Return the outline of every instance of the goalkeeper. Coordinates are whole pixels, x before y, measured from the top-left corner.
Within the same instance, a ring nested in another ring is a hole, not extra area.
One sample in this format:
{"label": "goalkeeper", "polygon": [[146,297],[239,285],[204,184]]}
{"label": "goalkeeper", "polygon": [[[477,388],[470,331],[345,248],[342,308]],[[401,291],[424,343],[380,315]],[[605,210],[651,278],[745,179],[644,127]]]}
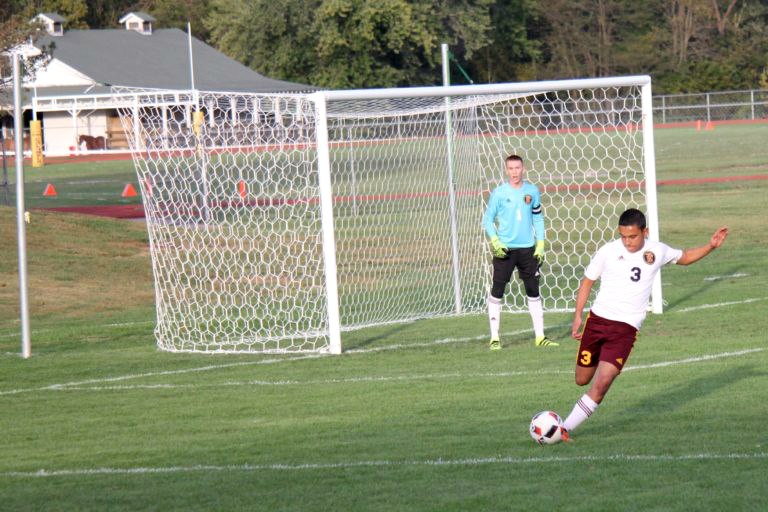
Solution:
{"label": "goalkeeper", "polygon": [[483,227],[489,239],[493,258],[493,270],[492,285],[488,301],[491,337],[490,350],[497,350],[501,348],[499,333],[503,294],[515,268],[525,288],[529,312],[532,319],[536,346],[559,346],[559,344],[548,339],[544,333],[543,308],[539,290],[540,268],[543,262],[545,245],[545,229],[539,190],[536,186],[524,180],[525,169],[523,159],[517,155],[510,155],[505,160],[505,171],[508,181],[495,189],[491,194],[483,220]]}

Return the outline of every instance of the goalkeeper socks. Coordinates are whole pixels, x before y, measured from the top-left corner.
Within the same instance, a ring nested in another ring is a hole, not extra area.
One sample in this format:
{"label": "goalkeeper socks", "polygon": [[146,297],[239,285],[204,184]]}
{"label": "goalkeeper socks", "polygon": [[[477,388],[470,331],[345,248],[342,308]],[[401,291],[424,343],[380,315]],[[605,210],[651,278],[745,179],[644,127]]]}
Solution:
{"label": "goalkeeper socks", "polygon": [[501,299],[488,295],[488,310],[490,326],[491,339],[499,339],[501,307]]}
{"label": "goalkeeper socks", "polygon": [[570,432],[577,427],[590,416],[595,412],[599,404],[595,402],[585,393],[576,403],[572,411],[564,422],[564,427]]}
{"label": "goalkeeper socks", "polygon": [[542,302],[540,297],[527,297],[529,312],[532,319],[535,336],[536,340],[544,336],[544,328],[543,309]]}

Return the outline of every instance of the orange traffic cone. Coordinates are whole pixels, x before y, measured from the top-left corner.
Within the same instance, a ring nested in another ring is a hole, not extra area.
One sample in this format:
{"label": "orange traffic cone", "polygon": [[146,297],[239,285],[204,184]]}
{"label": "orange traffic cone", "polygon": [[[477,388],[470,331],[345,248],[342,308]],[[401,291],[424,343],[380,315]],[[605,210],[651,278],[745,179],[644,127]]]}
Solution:
{"label": "orange traffic cone", "polygon": [[43,196],[47,196],[52,197],[57,196],[57,193],[55,188],[52,183],[48,183],[44,190],[43,195]]}
{"label": "orange traffic cone", "polygon": [[710,121],[709,121],[706,123],[705,130],[710,131],[714,130],[714,124]]}
{"label": "orange traffic cone", "polygon": [[245,198],[247,193],[247,190],[245,182],[241,180],[238,184],[238,192],[241,198]]}
{"label": "orange traffic cone", "polygon": [[697,120],[696,123],[696,131],[701,131],[702,127],[702,122],[701,120]]}
{"label": "orange traffic cone", "polygon": [[122,192],[122,197],[133,197],[137,196],[137,193],[134,187],[131,183],[127,183],[129,184],[126,184]]}

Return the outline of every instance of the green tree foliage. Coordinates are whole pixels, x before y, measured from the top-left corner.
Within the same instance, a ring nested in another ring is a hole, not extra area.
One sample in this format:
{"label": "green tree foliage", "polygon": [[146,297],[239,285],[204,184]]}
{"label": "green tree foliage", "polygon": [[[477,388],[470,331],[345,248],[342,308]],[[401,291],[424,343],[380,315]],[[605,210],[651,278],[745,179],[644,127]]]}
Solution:
{"label": "green tree foliage", "polygon": [[87,0],[88,10],[86,21],[90,29],[98,29],[115,28],[119,26],[118,20],[124,15],[135,10],[136,4],[136,0]]}
{"label": "green tree foliage", "polygon": [[[12,70],[10,51],[22,44],[34,40],[43,34],[40,25],[31,22],[31,17],[29,13],[29,4],[21,0],[7,0],[0,4],[0,111],[6,106],[12,104],[11,94]],[[28,59],[23,71],[28,77],[34,74],[37,65],[44,63],[49,58],[50,48],[44,48],[41,54]]]}
{"label": "green tree foliage", "polygon": [[698,0],[658,0],[646,6],[647,11],[653,9],[662,23],[644,32],[649,44],[646,48],[628,48],[623,56],[627,61],[633,57],[646,64],[640,71],[649,73],[654,79],[655,92],[672,93],[752,88],[760,86],[760,73],[767,63],[768,45],[768,4],[755,0],[712,0],[705,2]]}
{"label": "green tree foliage", "polygon": [[507,0],[494,2],[489,8],[491,30],[487,44],[478,50],[469,63],[470,72],[476,81],[489,83],[534,80],[538,75],[543,56],[542,49],[542,16],[537,0]]}
{"label": "green tree foliage", "polygon": [[204,21],[209,11],[209,0],[140,0],[138,10],[149,13],[156,18],[158,26],[164,28],[178,28],[186,31],[189,22],[193,35],[202,40],[208,40],[209,33]]}
{"label": "green tree foliage", "polygon": [[543,75],[549,77],[603,77],[615,74],[617,46],[621,45],[632,32],[627,30],[635,1],[629,0],[552,0],[545,5],[540,3],[541,12],[548,25],[544,39],[549,57],[546,67],[542,71]]}
{"label": "green tree foliage", "polygon": [[317,35],[312,29],[314,14],[321,4],[320,0],[211,0],[209,14],[204,21],[214,45],[226,54],[265,75],[290,81],[307,82],[317,65],[315,50]]}
{"label": "green tree foliage", "polygon": [[362,0],[324,0],[318,12],[314,27],[318,35],[317,48],[318,65],[312,76],[319,85],[335,88],[406,85],[418,74],[421,68],[430,65],[435,49],[439,44],[434,34],[430,33],[427,8],[417,5],[413,5],[403,0],[382,0],[378,2],[366,2]]}
{"label": "green tree foliage", "polygon": [[83,29],[88,28],[87,19],[88,11],[88,7],[85,0],[37,0],[39,1],[29,2],[26,11],[26,15],[31,18],[40,13],[56,13],[67,19],[65,27],[68,29]]}
{"label": "green tree foliage", "polygon": [[337,88],[386,86],[436,83],[440,81],[440,42],[450,42],[456,55],[469,58],[479,49],[488,44],[491,25],[489,10],[492,0],[447,0],[431,3],[408,0],[254,0],[211,0],[209,14],[205,22],[214,45],[225,53],[264,74],[278,78]]}
{"label": "green tree foliage", "polygon": [[[116,28],[118,18],[130,11],[143,10],[158,19],[157,28],[177,27],[184,29],[189,20],[194,35],[255,70],[271,77],[333,88],[440,84],[440,43],[448,43],[455,59],[476,83],[637,74],[651,74],[656,94],[761,87],[768,83],[768,0],[513,0],[255,0],[0,0],[0,44],[37,34],[27,22],[39,12],[56,12],[68,19],[66,28]],[[453,83],[464,83],[464,77],[453,68]]]}

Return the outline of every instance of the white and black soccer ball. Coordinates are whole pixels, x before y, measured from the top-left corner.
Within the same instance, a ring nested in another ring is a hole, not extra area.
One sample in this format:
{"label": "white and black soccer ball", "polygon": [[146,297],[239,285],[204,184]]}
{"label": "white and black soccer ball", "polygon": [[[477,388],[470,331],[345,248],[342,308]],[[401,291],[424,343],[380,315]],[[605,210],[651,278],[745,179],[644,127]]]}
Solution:
{"label": "white and black soccer ball", "polygon": [[[529,427],[530,434],[534,441],[541,445],[550,444],[555,444],[563,440],[565,430],[561,417],[556,413],[552,411],[542,411],[533,416]],[[567,439],[567,432],[565,436]]]}

